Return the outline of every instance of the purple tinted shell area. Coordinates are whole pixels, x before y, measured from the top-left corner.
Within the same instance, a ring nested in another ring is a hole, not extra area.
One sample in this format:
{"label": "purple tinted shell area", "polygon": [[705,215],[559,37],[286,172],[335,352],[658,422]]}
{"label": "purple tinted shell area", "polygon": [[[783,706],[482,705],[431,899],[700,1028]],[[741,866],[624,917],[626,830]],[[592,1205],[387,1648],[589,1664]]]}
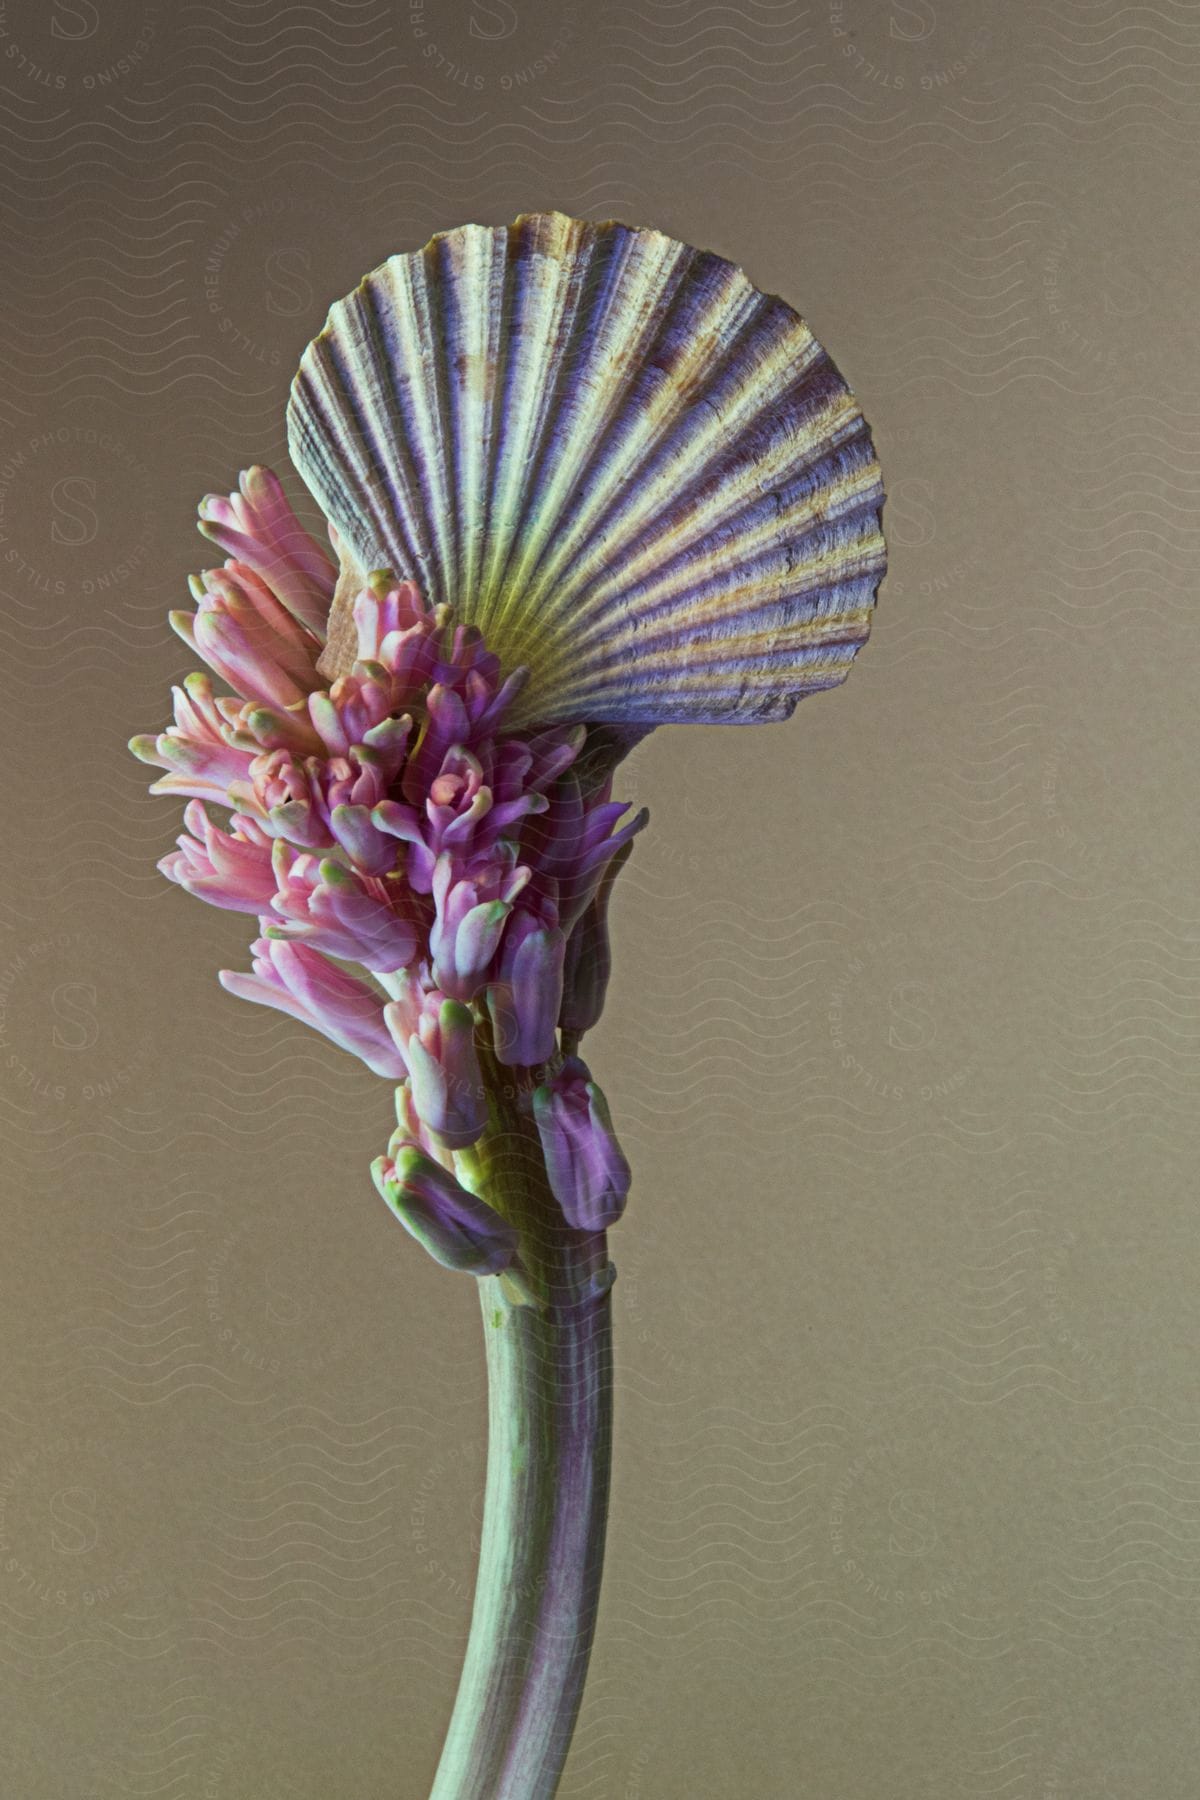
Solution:
{"label": "purple tinted shell area", "polygon": [[642,729],[666,722],[746,723],[787,716],[801,696],[841,682],[865,637],[887,557],[881,527],[883,486],[868,427],[846,382],[800,316],[782,300],[758,291],[733,263],[647,229],[528,214],[509,227],[464,226],[436,237],[421,251],[392,257],[337,306],[303,358],[288,407],[291,456],[361,568],[389,567],[482,628],[505,668],[527,663],[532,674],[512,722],[581,720]]}

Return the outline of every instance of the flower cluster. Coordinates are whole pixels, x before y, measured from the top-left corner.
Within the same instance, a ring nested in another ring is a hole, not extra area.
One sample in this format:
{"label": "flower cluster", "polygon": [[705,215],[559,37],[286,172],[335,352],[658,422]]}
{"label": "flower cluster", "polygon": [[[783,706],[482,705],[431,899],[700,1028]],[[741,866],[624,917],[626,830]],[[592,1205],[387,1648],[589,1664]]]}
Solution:
{"label": "flower cluster", "polygon": [[[170,614],[172,625],[233,694],[215,694],[209,673],[191,673],[174,692],[174,722],[162,735],[131,740],[135,756],[166,771],[150,791],[186,796],[185,833],[159,866],[171,880],[214,905],[257,917],[252,972],[221,971],[229,992],[291,1013],[396,1082],[399,1129],[373,1171],[378,1188],[417,1238],[446,1266],[491,1274],[517,1255],[513,1230],[455,1176],[456,1157],[480,1141],[490,1117],[475,1028],[486,1019],[494,1058],[507,1068],[544,1069],[531,1101],[551,1186],[570,1225],[599,1231],[619,1216],[630,1181],[604,1102],[573,1046],[600,1014],[608,968],[605,916],[611,883],[646,815],[611,800],[611,780],[586,793],[575,767],[587,730],[555,724],[517,736],[504,726],[526,671],[503,672],[476,627],[456,623],[446,606],[429,607],[414,584],[374,573],[353,602],[357,661],[328,687],[318,668],[338,573],[333,561],[303,529],[271,472],[257,467],[242,475],[239,493],[203,500],[200,527],[228,558],[190,583],[197,610]],[[209,816],[210,804],[228,811],[224,824]]]}

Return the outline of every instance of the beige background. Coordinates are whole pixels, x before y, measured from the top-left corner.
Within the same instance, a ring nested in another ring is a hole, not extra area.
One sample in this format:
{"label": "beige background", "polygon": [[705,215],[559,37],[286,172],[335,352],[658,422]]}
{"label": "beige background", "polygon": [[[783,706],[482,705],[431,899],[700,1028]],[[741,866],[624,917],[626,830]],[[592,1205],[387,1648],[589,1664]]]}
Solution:
{"label": "beige background", "polygon": [[1200,1230],[1200,860],[1195,799],[1200,420],[1196,271],[1200,10],[1182,1],[616,0],[344,0],[315,7],[264,0],[9,0],[0,8],[6,309],[0,495],[7,877],[0,917],[0,1115],[6,1177],[0,1457],[0,1692],[10,1792],[34,1800],[424,1800],[450,1705],[467,1623],[482,1474],[483,1383],[473,1289],[425,1260],[386,1217],[366,1174],[390,1127],[388,1089],[312,1034],[220,992],[215,968],[244,963],[245,924],[171,890],[153,868],[181,825],[123,745],[167,720],[167,687],[192,665],[164,620],[205,558],[193,506],[253,459],[282,466],[286,384],[327,306],[376,262],[448,225],[546,207],[652,224],[725,253],[802,309],[859,392],[884,460],[892,563],[871,642],[846,685],[775,728],[662,730],[633,755],[617,791],[653,812],[615,901],[616,972],[606,1019],[589,1047],[637,1172],[617,1256],[618,1452],[604,1613],[564,1799],[1193,1800],[1200,1739]]}

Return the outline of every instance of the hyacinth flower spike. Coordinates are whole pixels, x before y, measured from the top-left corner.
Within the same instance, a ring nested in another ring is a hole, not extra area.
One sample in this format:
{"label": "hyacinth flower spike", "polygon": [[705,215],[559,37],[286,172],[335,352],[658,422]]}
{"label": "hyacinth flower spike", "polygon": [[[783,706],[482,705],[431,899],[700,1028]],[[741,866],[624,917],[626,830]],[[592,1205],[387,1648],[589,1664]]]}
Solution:
{"label": "hyacinth flower spike", "polygon": [[611,1228],[622,1216],[633,1179],[605,1097],[578,1048],[603,1009],[611,962],[608,919],[616,879],[647,820],[612,797],[618,763],[650,731],[668,724],[756,724],[787,719],[800,698],[841,683],[866,636],[885,565],[882,482],[868,427],[846,383],[800,316],[725,260],[655,232],[549,214],[525,215],[508,228],[461,226],[383,264],[338,304],[302,358],[288,409],[290,456],[326,516],[332,556],[303,529],[272,472],[249,468],[235,493],[202,501],[199,528],[227,559],[192,582],[196,610],[171,621],[208,670],[184,679],[167,729],[130,747],[162,773],[151,791],[186,798],[186,833],[159,865],[170,880],[216,906],[253,915],[252,972],[223,971],[226,989],[314,1027],[394,1085],[397,1128],[369,1172],[392,1217],[440,1265],[478,1282],[489,1375],[489,1445],[483,1541],[466,1659],[432,1800],[548,1800],[557,1792],[583,1690],[596,1617],[608,1500],[612,1418]]}

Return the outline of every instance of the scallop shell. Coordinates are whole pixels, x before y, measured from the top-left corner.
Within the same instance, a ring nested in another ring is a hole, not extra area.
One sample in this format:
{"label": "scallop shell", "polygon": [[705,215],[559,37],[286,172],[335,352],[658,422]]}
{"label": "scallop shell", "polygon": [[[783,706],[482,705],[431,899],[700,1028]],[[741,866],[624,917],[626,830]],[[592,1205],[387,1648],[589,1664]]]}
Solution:
{"label": "scallop shell", "polygon": [[666,722],[755,722],[788,717],[800,696],[841,683],[864,639],[885,565],[881,476],[867,425],[846,382],[800,316],[781,299],[762,293],[730,262],[651,230],[545,214],[524,215],[509,227],[464,226],[435,236],[423,250],[391,257],[330,311],[325,328],[303,355],[287,414],[291,457],[340,536],[347,593],[367,570],[387,566],[480,627],[506,668],[527,663],[531,677],[514,709],[513,722],[582,720],[643,729]]}

